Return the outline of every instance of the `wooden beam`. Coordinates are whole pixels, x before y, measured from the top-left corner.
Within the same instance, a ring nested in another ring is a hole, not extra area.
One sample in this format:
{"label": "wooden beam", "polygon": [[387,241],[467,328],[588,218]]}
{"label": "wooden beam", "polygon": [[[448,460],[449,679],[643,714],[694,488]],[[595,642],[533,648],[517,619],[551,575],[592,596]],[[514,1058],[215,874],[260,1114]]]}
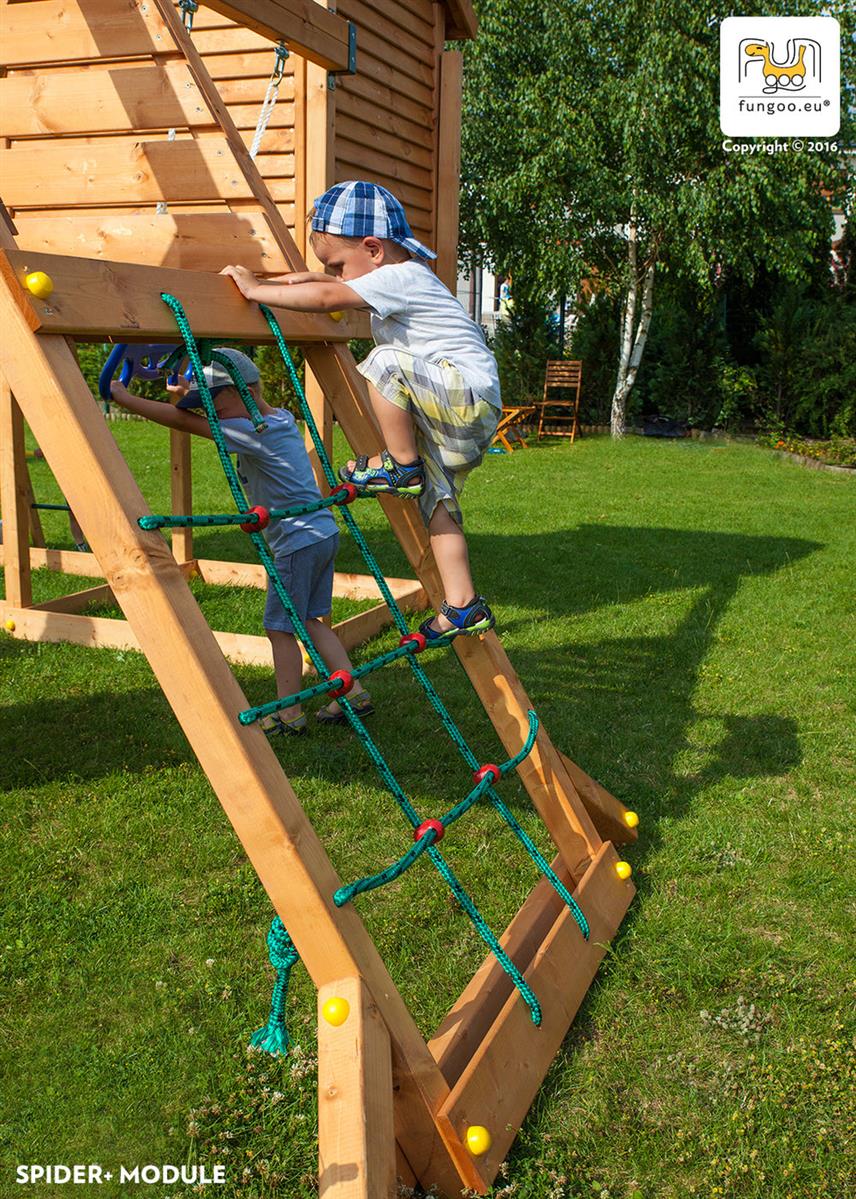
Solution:
{"label": "wooden beam", "polygon": [[638,828],[628,826],[624,817],[628,810],[622,803],[566,756],[560,752],[559,756],[601,838],[619,844],[635,843],[638,838]]}
{"label": "wooden beam", "polygon": [[[428,1045],[450,1086],[454,1086],[489,1031],[499,1013],[512,992],[513,984],[494,956],[489,954],[441,1023]],[[525,973],[562,909],[562,901],[549,881],[542,876],[499,940],[503,948],[517,967]],[[558,856],[551,865],[562,881],[573,889],[573,882]]]}
{"label": "wooden beam", "polygon": [[[531,753],[516,769],[575,882],[580,880],[601,844],[601,840],[569,775],[559,753],[542,726]],[[506,749],[511,753],[518,752],[528,730],[528,710],[532,705],[500,641],[493,631],[480,638],[458,638],[452,643]]]}
{"label": "wooden beam", "polygon": [[23,608],[9,603],[0,603],[0,613],[4,621],[11,621],[13,627],[8,630],[16,639],[33,642],[62,643],[81,645],[91,648],[105,648],[117,650],[140,650],[139,642],[127,620],[89,616],[53,610],[44,605]]}
{"label": "wooden beam", "polygon": [[35,506],[36,501],[31,479],[27,468],[25,484],[27,495],[27,501],[29,505],[29,515],[30,537],[32,545],[40,547],[45,547],[45,539],[39,511]]}
{"label": "wooden beam", "polygon": [[569,909],[564,905],[524,975],[543,1005],[543,1022],[536,1028],[516,994],[510,996],[458,1080],[440,1113],[462,1137],[470,1125],[487,1126],[493,1141],[488,1153],[478,1159],[481,1172],[491,1181],[505,1157],[525,1115],[585,995],[635,892],[631,883],[620,880],[615,871],[617,856],[613,845],[605,842],[574,894],[591,926],[590,940],[584,942]]}
{"label": "wooden beam", "polygon": [[[346,978],[324,984],[318,991],[318,1100],[319,1196],[323,1199],[395,1199],[397,1194],[392,1071],[389,1036],[374,1002],[359,978]],[[326,1017],[327,1011],[338,1022],[334,1024]],[[347,1014],[340,1020],[347,1004]]]}
{"label": "wooden beam", "polygon": [[[5,4],[1,7],[0,41],[3,45],[3,63],[9,67],[161,53],[170,48],[168,31],[152,3],[135,0],[117,6],[114,0],[40,0],[38,7],[33,3]],[[262,36],[268,44],[284,39],[292,50],[330,71],[346,71],[349,64],[349,32],[347,22],[307,0],[232,0],[231,4],[213,0],[207,6],[237,22],[237,28],[215,31],[227,48],[231,44],[252,45],[242,27]],[[218,42],[201,27],[200,36],[206,49]]]}
{"label": "wooden beam", "polygon": [[366,642],[393,623],[392,616],[386,604],[379,604],[372,608],[345,619],[332,626],[343,646],[350,652]]}
{"label": "wooden beam", "polygon": [[[59,643],[64,642],[98,648],[104,647],[139,651],[141,647],[128,622],[116,618],[81,615],[82,610],[93,602],[116,603],[109,585],[101,585],[25,608],[10,600],[5,602],[8,616],[16,621],[16,635],[23,640]],[[253,665],[272,668],[273,660],[269,638],[261,635],[212,630],[212,634],[223,656],[235,665]],[[352,651],[393,623],[385,603],[334,624],[336,633],[346,650]],[[22,612],[43,614],[44,618],[21,616]],[[306,673],[315,673],[306,663]]]}
{"label": "wooden beam", "polygon": [[[98,617],[80,614],[79,609],[102,599],[115,601],[110,586],[101,586],[26,608],[0,601],[0,609],[5,619],[11,619],[15,623],[14,635],[18,639],[37,642],[77,644],[91,648],[106,648],[142,652],[142,647],[130,623],[126,620],[110,617]],[[257,635],[212,631],[212,635],[224,657],[235,664],[273,667],[269,638]]]}
{"label": "wooden beam", "polygon": [[[173,315],[161,298],[161,292],[170,292],[181,301],[196,338],[231,338],[258,344],[274,341],[270,330],[257,305],[245,302],[230,279],[215,274],[179,271],[127,263],[108,262],[15,250],[8,254],[19,280],[31,271],[40,270],[50,275],[55,288],[48,302],[29,297],[29,304],[46,332],[75,335],[82,340],[103,341],[180,342],[180,337]],[[285,336],[292,343],[325,341],[349,336],[347,319],[338,323],[323,314],[281,312],[279,320]]]}
{"label": "wooden beam", "polygon": [[[336,92],[328,87],[328,76],[314,64],[307,64],[302,77],[304,96],[301,107],[304,121],[303,139],[304,151],[303,173],[295,176],[297,189],[302,195],[302,210],[308,218],[316,199],[334,183]],[[323,388],[308,363],[305,370],[305,397],[328,457],[332,456],[333,412]],[[328,490],[321,463],[307,427],[305,442],[316,480],[324,495]],[[313,251],[307,229],[303,227],[304,255],[311,270],[324,270]]]}
{"label": "wooden beam", "polygon": [[[265,589],[267,585],[267,576],[263,566],[257,563],[242,563],[197,559],[198,574],[206,583],[250,587]],[[356,600],[380,598],[380,592],[373,576],[336,571],[334,575],[333,597]],[[389,577],[386,581],[393,596],[404,605],[415,610],[422,610],[427,601],[423,586],[414,579]]]}
{"label": "wooden beam", "polygon": [[273,41],[284,40],[291,50],[328,71],[348,71],[350,64],[348,23],[313,0],[206,0],[206,7],[223,14],[241,26],[252,30]]}
{"label": "wooden beam", "polygon": [[10,297],[17,306],[20,313],[31,330],[36,331],[41,327],[41,321],[31,302],[31,297],[24,288],[23,283],[25,272],[18,272],[9,258],[9,250],[13,244],[10,237],[4,248],[0,250],[0,279],[7,289]]}
{"label": "wooden beam", "polygon": [[106,583],[81,591],[72,593],[41,603],[32,605],[32,611],[72,614],[78,614],[91,604],[95,603],[112,605],[116,603],[111,589]]}
{"label": "wooden beam", "polygon": [[[31,569],[40,569],[45,568],[72,575],[96,578],[104,576],[94,554],[90,552],[50,549],[43,547],[30,547],[29,558]],[[5,561],[3,544],[0,544],[0,564]]]}
{"label": "wooden beam", "polygon": [[470,0],[444,0],[448,15],[446,30],[446,39],[451,40],[466,40],[473,39],[477,36],[478,28],[478,21]]}
{"label": "wooden beam", "polygon": [[6,601],[12,605],[26,607],[32,602],[32,591],[29,552],[30,512],[29,503],[30,491],[25,458],[24,419],[6,379],[0,375],[0,515],[3,521],[3,539]]}
{"label": "wooden beam", "polygon": [[[205,583],[251,587],[264,590],[267,585],[267,575],[260,564],[223,562],[215,560],[198,559],[181,564],[185,577],[197,576]],[[104,577],[94,553],[31,547],[29,553],[31,569],[46,568],[75,576]],[[378,598],[380,594],[373,576],[339,572],[334,572],[333,597],[358,600]],[[390,590],[401,606],[413,611],[422,611],[427,605],[427,596],[421,584],[416,580],[390,577],[386,580]],[[4,561],[2,544],[0,544],[0,565]]]}

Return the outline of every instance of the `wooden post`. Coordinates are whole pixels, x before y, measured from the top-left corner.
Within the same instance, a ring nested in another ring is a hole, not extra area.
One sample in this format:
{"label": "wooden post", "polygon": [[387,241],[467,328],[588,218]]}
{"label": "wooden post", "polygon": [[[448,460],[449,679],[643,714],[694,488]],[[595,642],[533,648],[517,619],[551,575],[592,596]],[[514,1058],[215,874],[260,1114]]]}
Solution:
{"label": "wooden post", "polygon": [[438,98],[435,191],[435,249],[438,256],[435,266],[436,274],[452,293],[456,295],[458,260],[460,154],[460,121],[463,62],[462,54],[457,51],[444,51],[438,56],[439,94]]}
{"label": "wooden post", "polygon": [[[335,163],[335,89],[329,85],[336,79],[315,64],[307,62],[305,71],[304,136],[305,153],[303,178],[296,177],[296,189],[303,195],[304,226],[302,232],[304,254],[310,270],[322,268],[311,247],[306,221],[316,198],[324,193],[333,183]],[[332,459],[333,411],[319,381],[307,362],[305,369],[305,396],[328,457]],[[321,493],[327,495],[328,486],[308,429],[305,435],[307,449]]]}
{"label": "wooden post", "polygon": [[30,491],[25,459],[24,422],[22,414],[5,378],[0,377],[0,513],[2,514],[6,602],[17,607],[28,607],[32,602],[32,591],[29,549],[30,511]]}
{"label": "wooden post", "polygon": [[346,978],[323,985],[318,991],[318,1086],[319,1194],[322,1199],[396,1199],[396,1165],[393,1108],[393,1083],[389,1036],[375,1004],[359,978]]}
{"label": "wooden post", "polygon": [[36,499],[28,469],[25,463],[25,485],[29,514],[29,521],[31,544],[36,547],[44,548],[46,544],[41,520],[38,509],[35,507]]}
{"label": "wooden post", "polygon": [[[192,483],[190,435],[177,430],[170,430],[171,497],[172,501],[171,508],[173,514],[190,514],[192,510]],[[171,542],[173,554],[177,562],[185,563],[193,560],[193,530],[189,527],[171,529]]]}

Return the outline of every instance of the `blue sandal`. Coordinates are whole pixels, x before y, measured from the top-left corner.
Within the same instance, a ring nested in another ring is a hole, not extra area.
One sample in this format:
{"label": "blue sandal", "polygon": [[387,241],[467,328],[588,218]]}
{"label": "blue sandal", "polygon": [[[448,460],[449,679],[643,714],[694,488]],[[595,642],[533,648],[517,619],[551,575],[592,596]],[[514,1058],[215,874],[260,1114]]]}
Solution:
{"label": "blue sandal", "polygon": [[408,497],[417,497],[422,495],[425,489],[425,471],[423,459],[417,458],[415,462],[406,465],[397,462],[391,455],[385,448],[381,453],[381,467],[368,467],[368,455],[358,455],[353,469],[349,471],[346,465],[340,468],[338,474],[342,481],[350,483],[363,493],[369,494],[377,492]]}
{"label": "blue sandal", "polygon": [[496,622],[494,615],[483,597],[477,595],[470,603],[461,607],[453,607],[444,600],[439,611],[453,623],[453,629],[443,631],[432,629],[431,624],[434,618],[430,617],[419,626],[419,631],[429,643],[437,644],[461,634],[472,635],[483,633],[494,627]]}

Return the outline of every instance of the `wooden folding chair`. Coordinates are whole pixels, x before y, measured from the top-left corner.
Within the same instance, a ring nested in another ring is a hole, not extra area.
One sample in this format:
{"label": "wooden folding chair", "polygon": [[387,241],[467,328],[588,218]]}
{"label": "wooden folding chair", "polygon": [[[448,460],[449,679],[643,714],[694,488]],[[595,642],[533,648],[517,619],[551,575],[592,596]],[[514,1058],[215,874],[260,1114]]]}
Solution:
{"label": "wooden folding chair", "polygon": [[[578,360],[548,360],[546,364],[544,390],[544,395],[541,403],[537,437],[539,441],[543,434],[570,437],[572,444],[579,430],[579,409],[582,373],[582,362]],[[559,390],[565,393],[563,398],[550,396],[550,391]],[[567,393],[573,393],[572,398],[567,398]],[[548,408],[550,411],[549,422],[547,416]]]}
{"label": "wooden folding chair", "polygon": [[494,435],[492,446],[500,445],[509,453],[513,452],[511,435],[519,448],[525,448],[526,443],[520,426],[534,414],[536,409],[535,404],[516,407],[505,407]]}

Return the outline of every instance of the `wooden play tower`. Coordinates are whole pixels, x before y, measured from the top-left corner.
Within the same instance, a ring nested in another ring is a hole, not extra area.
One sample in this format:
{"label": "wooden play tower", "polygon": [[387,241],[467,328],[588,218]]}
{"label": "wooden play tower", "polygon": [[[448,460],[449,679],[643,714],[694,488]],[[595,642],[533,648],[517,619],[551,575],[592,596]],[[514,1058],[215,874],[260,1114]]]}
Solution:
{"label": "wooden play tower", "polygon": [[[390,1199],[397,1177],[449,1197],[489,1188],[634,894],[613,844],[635,839],[632,814],[554,746],[543,728],[517,772],[555,845],[554,870],[587,916],[591,935],[585,941],[553,886],[543,877],[503,934],[501,945],[540,1000],[544,1018],[537,1027],[494,956],[489,956],[426,1043],[353,906],[333,904],[339,879],[261,729],[237,721],[247,702],[225,659],[266,661],[254,639],[211,633],[188,587],[187,576],[257,585],[254,568],[196,560],[188,529],[176,531],[171,544],[138,526],[147,506],[78,367],[75,342],[176,342],[175,322],[159,296],[166,291],[180,299],[196,336],[261,344],[273,336],[261,313],[216,273],[229,260],[269,274],[306,269],[306,215],[315,197],[336,180],[363,177],[388,185],[404,202],[416,235],[439,250],[438,274],[455,287],[461,60],[445,43],[477,33],[469,0],[343,0],[337,9],[311,0],[219,0],[193,13],[167,0],[3,0],[0,123],[4,220],[0,225],[0,475],[5,583],[0,635],[101,645],[132,644],[144,652],[196,755],[318,990],[319,1011],[331,996],[348,999],[351,1013],[340,1026],[319,1019],[319,1183],[324,1199]],[[326,440],[334,417],[357,453],[376,451],[379,440],[347,341],[366,332],[361,318],[283,313],[282,332],[305,353],[309,400]],[[529,702],[496,634],[454,640],[453,646],[510,758],[527,739]],[[90,555],[30,545],[32,496],[24,454],[25,419],[93,548]],[[436,606],[443,594],[416,507],[385,499],[382,505],[419,581],[397,580],[400,596]],[[32,566],[104,578],[103,586],[33,605]],[[186,438],[172,436],[174,511],[191,512],[191,483]],[[284,76],[255,159],[248,152],[275,61]],[[126,621],[87,617],[86,604],[112,596]],[[49,275],[54,290],[40,298],[24,286],[33,271]],[[466,1140],[472,1126],[489,1128],[490,1147]],[[363,638],[383,624],[375,617],[357,631]],[[356,595],[364,583],[340,579]]]}

